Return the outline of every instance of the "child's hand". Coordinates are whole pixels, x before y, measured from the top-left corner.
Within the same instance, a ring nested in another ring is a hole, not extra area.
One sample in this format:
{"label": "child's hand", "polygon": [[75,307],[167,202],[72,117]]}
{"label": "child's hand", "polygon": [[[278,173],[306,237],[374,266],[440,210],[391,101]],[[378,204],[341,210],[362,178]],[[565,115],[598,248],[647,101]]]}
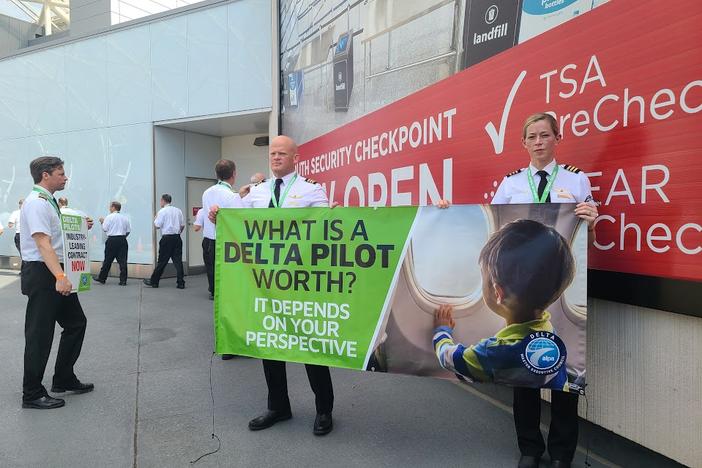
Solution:
{"label": "child's hand", "polygon": [[452,328],[456,327],[455,326],[455,322],[452,316],[453,306],[449,304],[445,304],[437,308],[435,312],[434,324],[435,328],[445,326]]}

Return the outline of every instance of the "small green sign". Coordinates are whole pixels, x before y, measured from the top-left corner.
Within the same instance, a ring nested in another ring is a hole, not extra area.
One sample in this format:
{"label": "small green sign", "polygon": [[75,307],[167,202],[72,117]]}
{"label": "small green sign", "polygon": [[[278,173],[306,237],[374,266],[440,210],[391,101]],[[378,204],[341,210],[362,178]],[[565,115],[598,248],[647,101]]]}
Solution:
{"label": "small green sign", "polygon": [[88,291],[91,289],[91,284],[92,278],[90,274],[88,273],[81,273],[79,282],[78,289],[79,292]]}
{"label": "small green sign", "polygon": [[87,223],[83,217],[74,215],[61,214],[61,219],[64,253],[63,264],[64,270],[72,286],[72,292],[82,292],[91,290],[88,228]]}

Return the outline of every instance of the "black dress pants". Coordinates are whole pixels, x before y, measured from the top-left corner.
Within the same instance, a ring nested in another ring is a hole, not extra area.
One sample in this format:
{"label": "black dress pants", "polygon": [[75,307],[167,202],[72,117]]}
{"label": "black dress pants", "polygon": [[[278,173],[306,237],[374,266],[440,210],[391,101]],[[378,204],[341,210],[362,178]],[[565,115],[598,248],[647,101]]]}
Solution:
{"label": "black dress pants", "polygon": [[21,257],[20,238],[20,233],[16,233],[14,236],[14,243]]}
{"label": "black dress pants", "polygon": [[[551,391],[551,420],[548,437],[548,451],[552,460],[572,461],[576,449],[578,436],[578,394],[558,391]],[[540,429],[541,401],[540,390],[536,388],[515,387],[513,405],[515,426],[520,450],[523,455],[540,457],[546,448]]]}
{"label": "black dress pants", "polygon": [[106,281],[112,262],[116,259],[119,265],[120,270],[119,283],[122,284],[126,284],[127,278],[127,264],[128,244],[126,236],[109,236],[106,241],[104,259],[98,278],[102,282]]}
{"label": "black dress pants", "polygon": [[[264,358],[263,363],[264,372],[268,388],[268,409],[273,411],[288,412],[291,410],[287,386],[286,363],[283,361],[265,360]],[[329,368],[324,366],[306,364],[305,367],[310,385],[315,395],[315,403],[317,414],[331,413],[333,408],[333,388]]]}
{"label": "black dress pants", "polygon": [[202,245],[203,253],[203,259],[205,266],[208,282],[208,289],[210,293],[214,295],[215,291],[214,270],[215,272],[215,240],[203,237]]}
{"label": "black dress pants", "polygon": [[179,234],[162,235],[159,244],[159,253],[156,267],[151,276],[151,284],[158,285],[164,270],[168,263],[169,259],[173,261],[177,276],[177,285],[184,285],[184,274],[182,260],[182,240]]}
{"label": "black dress pants", "polygon": [[22,293],[28,297],[25,322],[25,340],[23,390],[23,401],[29,401],[46,396],[47,392],[42,381],[50,353],[54,335],[55,323],[59,324],[63,329],[60,340],[54,371],[53,384],[62,387],[75,385],[78,381],[74,373],[74,366],[81,352],[87,321],[76,293],[65,296],[55,291],[55,278],[43,262],[23,262],[21,269],[21,283]]}

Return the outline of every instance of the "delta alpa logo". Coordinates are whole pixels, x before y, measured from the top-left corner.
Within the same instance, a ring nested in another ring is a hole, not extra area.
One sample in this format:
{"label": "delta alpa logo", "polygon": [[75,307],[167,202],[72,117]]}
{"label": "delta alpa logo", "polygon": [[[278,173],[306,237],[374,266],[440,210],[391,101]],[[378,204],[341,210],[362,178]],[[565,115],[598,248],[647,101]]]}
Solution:
{"label": "delta alpa logo", "polygon": [[524,350],[521,356],[522,363],[533,373],[541,375],[549,375],[558,372],[565,362],[567,355],[565,346],[561,339],[555,334],[547,332],[535,332],[526,337]]}

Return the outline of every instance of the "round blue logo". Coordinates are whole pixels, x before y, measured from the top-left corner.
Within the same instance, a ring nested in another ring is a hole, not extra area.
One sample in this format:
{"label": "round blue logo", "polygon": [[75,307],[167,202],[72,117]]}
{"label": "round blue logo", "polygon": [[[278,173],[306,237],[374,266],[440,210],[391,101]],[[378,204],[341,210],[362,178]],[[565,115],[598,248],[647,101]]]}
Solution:
{"label": "round blue logo", "polygon": [[534,373],[543,375],[552,374],[558,371],[564,363],[566,358],[566,350],[562,340],[553,333],[543,332],[537,332],[528,336],[522,357],[522,361],[527,368]]}
{"label": "round blue logo", "polygon": [[529,343],[526,348],[526,355],[529,362],[535,368],[542,370],[546,370],[556,365],[560,357],[560,352],[555,342],[547,338],[537,338]]}

